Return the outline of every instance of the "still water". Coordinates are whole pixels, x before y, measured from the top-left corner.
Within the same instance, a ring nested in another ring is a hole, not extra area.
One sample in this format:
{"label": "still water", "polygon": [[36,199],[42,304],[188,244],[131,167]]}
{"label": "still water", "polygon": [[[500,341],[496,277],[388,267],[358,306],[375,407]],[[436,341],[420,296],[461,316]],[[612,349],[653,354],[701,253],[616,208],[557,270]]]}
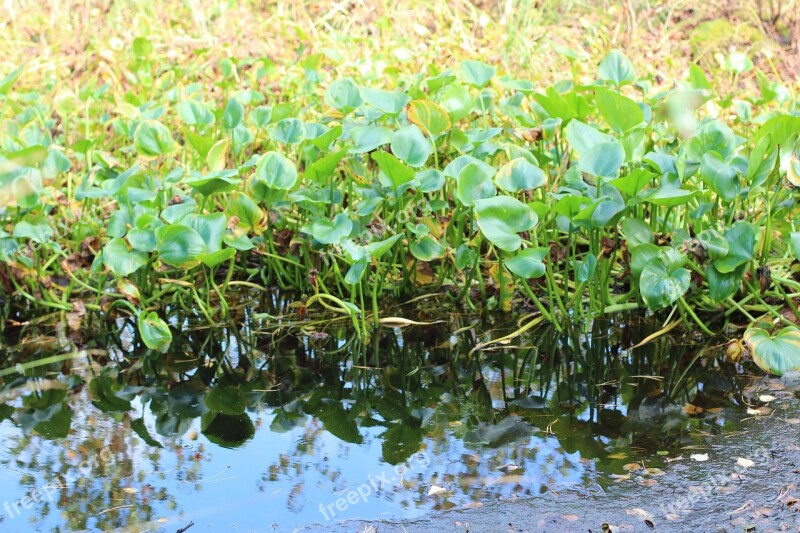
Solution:
{"label": "still water", "polygon": [[722,348],[712,341],[682,336],[661,336],[639,347],[635,346],[661,326],[636,316],[607,317],[561,333],[547,327],[533,328],[505,343],[474,347],[516,331],[528,318],[483,319],[419,307],[411,318],[433,322],[425,326],[385,327],[365,343],[341,322],[287,321],[291,309],[274,299],[260,315],[246,312],[238,326],[210,328],[173,318],[174,341],[167,355],[146,351],[131,321],[85,325],[93,334],[70,332],[66,326],[6,325],[0,349],[7,367],[52,355],[74,353],[74,358],[5,376],[0,391],[0,528],[4,531],[72,531],[77,530],[176,531],[194,524],[189,531],[290,531],[311,525],[323,526],[350,519],[400,519],[452,508],[472,507],[549,493],[603,493],[625,476],[625,466],[640,461],[657,476],[669,457],[718,433],[736,430],[746,411],[738,399],[749,380],[743,368],[722,361]]}

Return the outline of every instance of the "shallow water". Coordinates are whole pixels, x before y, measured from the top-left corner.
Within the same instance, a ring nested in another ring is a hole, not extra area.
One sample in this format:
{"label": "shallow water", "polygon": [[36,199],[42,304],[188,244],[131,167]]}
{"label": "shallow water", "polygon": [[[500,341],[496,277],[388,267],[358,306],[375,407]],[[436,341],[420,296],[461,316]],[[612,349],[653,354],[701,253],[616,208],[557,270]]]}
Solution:
{"label": "shallow water", "polygon": [[[499,338],[518,328],[513,320],[493,322],[449,314],[439,323],[421,327],[387,328],[364,344],[339,322],[295,325],[262,315],[248,315],[240,328],[193,328],[187,320],[166,357],[142,349],[132,324],[122,321],[80,343],[85,350],[75,359],[28,371],[30,378],[5,377],[0,406],[0,499],[3,531],[110,529],[175,531],[192,523],[200,530],[285,531],[311,525],[324,526],[348,519],[408,519],[451,508],[472,508],[500,501],[559,493],[602,494],[625,472],[624,465],[642,461],[649,468],[667,468],[666,458],[720,434],[739,430],[746,415],[740,392],[753,380],[739,367],[720,361],[721,347],[694,339],[661,337],[634,350],[629,349],[659,327],[633,315],[596,320],[586,329],[560,334],[549,328],[536,328],[506,344],[470,353],[477,343]],[[12,327],[5,329],[5,360],[16,363],[75,348],[75,339],[62,331],[43,339],[41,329]],[[435,319],[436,311],[422,310],[415,319]],[[271,316],[287,310],[267,308]]]}

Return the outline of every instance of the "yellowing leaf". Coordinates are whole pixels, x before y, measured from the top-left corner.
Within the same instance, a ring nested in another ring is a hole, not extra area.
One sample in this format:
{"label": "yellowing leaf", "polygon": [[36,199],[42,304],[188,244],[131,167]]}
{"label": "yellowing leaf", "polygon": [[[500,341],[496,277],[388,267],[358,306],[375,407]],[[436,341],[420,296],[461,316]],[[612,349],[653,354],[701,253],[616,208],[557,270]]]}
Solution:
{"label": "yellowing leaf", "polygon": [[408,118],[410,122],[418,126],[427,134],[436,138],[451,127],[451,123],[449,115],[447,111],[437,103],[426,100],[414,100],[410,102],[408,109]]}

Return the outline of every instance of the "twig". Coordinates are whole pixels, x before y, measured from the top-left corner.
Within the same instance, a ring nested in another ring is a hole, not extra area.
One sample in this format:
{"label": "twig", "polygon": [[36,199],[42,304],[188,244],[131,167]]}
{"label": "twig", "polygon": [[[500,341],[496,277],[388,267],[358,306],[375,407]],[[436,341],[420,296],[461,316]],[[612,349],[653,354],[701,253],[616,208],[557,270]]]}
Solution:
{"label": "twig", "polygon": [[176,533],[184,533],[189,529],[194,526],[194,522],[193,521],[189,521],[191,522],[186,526],[177,530]]}

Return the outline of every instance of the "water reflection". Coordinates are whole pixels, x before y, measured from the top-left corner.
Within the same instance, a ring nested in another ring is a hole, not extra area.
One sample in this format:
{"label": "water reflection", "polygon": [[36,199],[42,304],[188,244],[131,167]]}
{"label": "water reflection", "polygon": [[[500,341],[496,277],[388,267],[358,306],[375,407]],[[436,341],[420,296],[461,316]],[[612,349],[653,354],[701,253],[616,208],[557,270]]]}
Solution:
{"label": "water reflection", "polygon": [[[7,366],[81,348],[79,357],[28,370],[26,378],[7,376],[2,386],[0,412],[2,434],[0,499],[9,504],[2,514],[2,529],[7,531],[96,529],[173,530],[192,521],[203,527],[288,530],[311,523],[323,524],[346,518],[412,517],[433,510],[566,490],[603,491],[626,463],[644,459],[653,467],[664,461],[658,453],[701,441],[704,435],[735,427],[742,413],[736,397],[744,382],[736,368],[713,359],[721,351],[690,339],[662,337],[630,350],[659,327],[635,316],[605,318],[561,335],[549,328],[533,329],[507,343],[472,351],[476,344],[505,336],[520,327],[512,320],[494,321],[449,314],[436,326],[385,329],[364,344],[340,322],[291,322],[285,302],[273,298],[244,313],[241,327],[207,328],[179,318],[172,319],[174,343],[166,356],[146,350],[132,321],[122,318],[78,343],[66,332],[7,326],[0,348]],[[419,320],[443,317],[432,308],[417,310]]]}

